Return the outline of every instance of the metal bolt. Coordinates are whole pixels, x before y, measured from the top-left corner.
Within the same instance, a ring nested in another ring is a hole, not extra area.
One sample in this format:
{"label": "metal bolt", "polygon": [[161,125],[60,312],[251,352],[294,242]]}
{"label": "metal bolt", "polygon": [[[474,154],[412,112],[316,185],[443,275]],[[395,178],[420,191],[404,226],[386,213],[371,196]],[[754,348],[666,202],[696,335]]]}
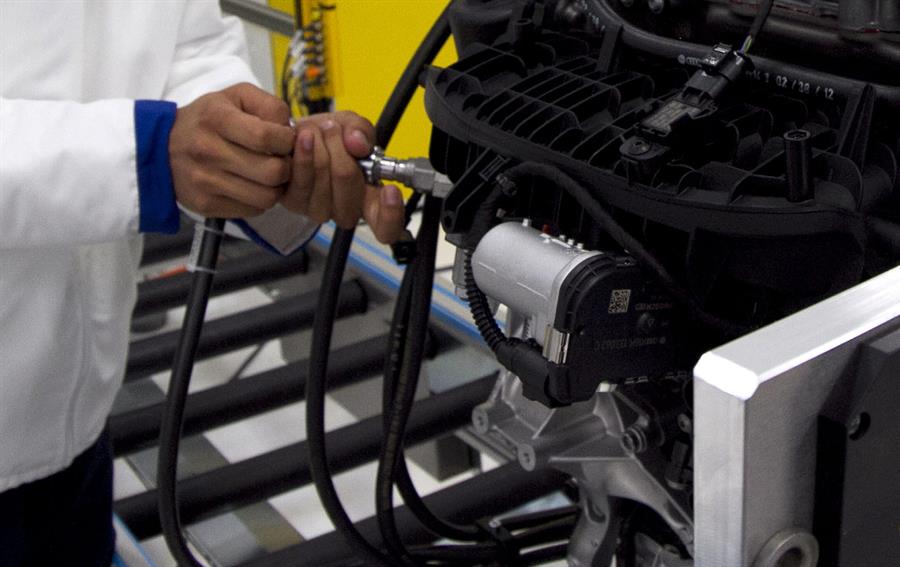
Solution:
{"label": "metal bolt", "polygon": [[664,11],[666,3],[665,0],[648,0],[648,6],[651,11],[656,14],[660,14]]}

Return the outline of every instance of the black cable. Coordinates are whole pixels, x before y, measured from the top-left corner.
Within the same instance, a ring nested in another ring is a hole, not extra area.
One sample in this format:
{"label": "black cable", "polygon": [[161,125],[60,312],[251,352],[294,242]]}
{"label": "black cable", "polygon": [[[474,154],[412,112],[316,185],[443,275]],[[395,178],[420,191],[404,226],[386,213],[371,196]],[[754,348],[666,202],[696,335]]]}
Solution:
{"label": "black cable", "polygon": [[390,96],[375,126],[377,144],[385,149],[394,132],[419,83],[419,76],[422,70],[433,61],[450,35],[448,11],[451,4],[451,0],[439,16],[423,40],[402,74]]}
{"label": "black cable", "polygon": [[304,28],[303,15],[302,4],[302,0],[294,0],[293,4],[294,8],[294,25],[296,30],[300,30]]}
{"label": "black cable", "polygon": [[[394,386],[400,375],[402,359],[408,333],[411,293],[415,270],[412,265],[405,270],[396,301],[389,333],[389,341],[385,363],[382,393],[382,409],[385,425],[383,430],[388,431],[388,419],[394,394]],[[481,532],[475,527],[459,526],[443,520],[432,513],[416,490],[409,473],[405,458],[401,458],[394,481],[402,498],[415,517],[428,529],[441,538],[461,540],[477,539]]]}
{"label": "black cable", "polygon": [[376,479],[376,516],[385,542],[392,554],[406,565],[416,564],[406,549],[399,534],[393,508],[393,488],[400,462],[403,458],[403,436],[413,403],[424,353],[426,334],[422,331],[426,329],[430,315],[431,296],[433,287],[432,279],[438,238],[442,201],[429,195],[425,200],[422,223],[418,234],[416,256],[408,270],[414,270],[409,295],[407,335],[396,383],[391,387],[394,395],[390,397],[390,407]]}
{"label": "black cable", "polygon": [[[395,394],[394,386],[399,379],[409,328],[411,294],[417,270],[414,263],[405,270],[397,296],[392,316],[385,362],[382,392],[382,409],[386,432],[389,427],[389,417]],[[415,517],[434,534],[444,539],[467,540],[476,539],[483,534],[474,526],[460,526],[441,519],[431,512],[417,491],[413,483],[404,457],[400,457],[394,481],[402,498]],[[426,327],[415,332],[428,332]],[[384,533],[382,539],[387,541]]]}
{"label": "black cable", "polygon": [[358,555],[370,564],[391,567],[391,563],[357,531],[342,505],[334,485],[327,458],[324,415],[328,359],[338,299],[338,291],[354,235],[354,229],[336,229],[324,269],[322,291],[314,319],[309,371],[306,388],[306,431],[311,475],[321,503],[337,531],[342,534]]}
{"label": "black cable", "polygon": [[758,6],[758,11],[750,30],[748,33],[741,49],[742,53],[747,53],[755,42],[770,14],[774,4],[774,0],[763,0],[763,3]]}
{"label": "black cable", "polygon": [[189,294],[179,342],[174,357],[172,372],[160,426],[159,453],[157,465],[157,482],[159,498],[159,513],[162,530],[167,544],[179,566],[201,567],[188,546],[182,531],[178,503],[177,476],[177,464],[184,410],[195,357],[201,333],[224,227],[224,220],[208,218],[205,223]]}
{"label": "black cable", "polygon": [[[354,232],[350,230],[337,229],[334,234],[322,282],[322,297],[317,310],[313,327],[313,340],[307,389],[307,408],[312,408],[312,413],[307,409],[307,437],[312,476],[317,492],[326,512],[337,530],[363,559],[371,564],[386,566],[391,565],[379,550],[370,545],[355,527],[341,504],[328,469],[324,433],[324,401],[328,354],[332,335],[337,293],[342,278]],[[387,146],[406,107],[418,85],[417,78],[423,68],[432,61],[449,36],[449,24],[445,8],[430,30],[407,66],[390,96],[376,125],[376,143],[383,148]]]}

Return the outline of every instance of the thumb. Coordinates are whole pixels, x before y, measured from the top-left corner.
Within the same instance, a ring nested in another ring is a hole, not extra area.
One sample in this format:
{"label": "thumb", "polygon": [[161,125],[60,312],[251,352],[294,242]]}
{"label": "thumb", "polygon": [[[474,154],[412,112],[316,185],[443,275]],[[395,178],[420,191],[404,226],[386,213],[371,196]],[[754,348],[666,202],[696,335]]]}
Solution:
{"label": "thumb", "polygon": [[381,187],[376,187],[368,185],[366,189],[364,212],[364,216],[375,236],[381,242],[387,244],[395,242],[403,232],[405,224],[405,210],[401,192],[396,186],[388,185]]}

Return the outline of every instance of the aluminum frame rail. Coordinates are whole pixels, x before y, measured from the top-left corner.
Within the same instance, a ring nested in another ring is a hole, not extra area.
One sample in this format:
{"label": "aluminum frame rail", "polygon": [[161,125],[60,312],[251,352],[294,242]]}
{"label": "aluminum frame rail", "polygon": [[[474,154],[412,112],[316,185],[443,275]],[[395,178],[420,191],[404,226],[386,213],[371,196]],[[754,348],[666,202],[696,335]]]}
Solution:
{"label": "aluminum frame rail", "polygon": [[[703,355],[694,370],[694,404],[695,544],[695,567],[718,567],[736,565],[768,566],[781,564],[773,553],[803,552],[813,530],[816,480],[818,420],[831,393],[839,382],[855,379],[858,347],[900,327],[900,268],[895,268],[848,290]],[[897,447],[883,447],[886,452]]]}

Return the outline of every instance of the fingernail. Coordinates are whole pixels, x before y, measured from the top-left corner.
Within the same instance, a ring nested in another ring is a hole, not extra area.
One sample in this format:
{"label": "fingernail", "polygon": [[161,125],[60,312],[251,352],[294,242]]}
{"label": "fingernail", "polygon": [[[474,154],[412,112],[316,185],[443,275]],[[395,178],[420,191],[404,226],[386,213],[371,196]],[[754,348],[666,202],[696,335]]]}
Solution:
{"label": "fingernail", "polygon": [[402,196],[398,188],[390,185],[389,185],[382,188],[384,204],[391,207],[401,206],[403,203]]}
{"label": "fingernail", "polygon": [[331,120],[327,120],[323,122],[322,121],[321,128],[323,130],[328,130],[334,127],[335,126],[335,122]]}
{"label": "fingernail", "polygon": [[351,133],[351,137],[363,143],[368,146],[370,143],[365,134],[360,130],[355,130]]}
{"label": "fingernail", "polygon": [[299,133],[298,139],[301,149],[306,152],[310,152],[313,150],[314,142],[314,136],[312,132],[308,130],[304,130]]}

